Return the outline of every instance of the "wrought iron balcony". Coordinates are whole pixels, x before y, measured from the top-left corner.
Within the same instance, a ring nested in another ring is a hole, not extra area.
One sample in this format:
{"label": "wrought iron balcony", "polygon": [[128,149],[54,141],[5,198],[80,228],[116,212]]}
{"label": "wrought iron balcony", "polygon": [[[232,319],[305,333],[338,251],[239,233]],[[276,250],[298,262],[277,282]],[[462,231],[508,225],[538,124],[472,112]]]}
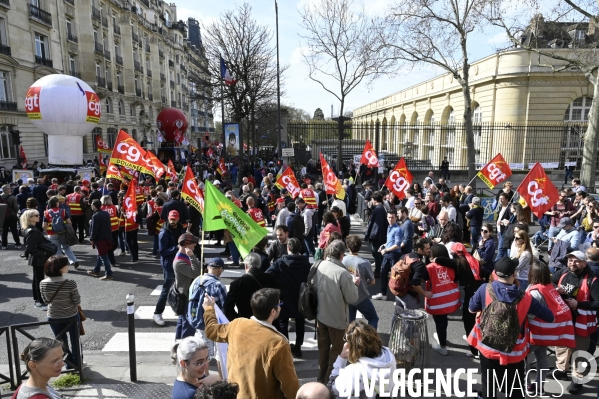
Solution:
{"label": "wrought iron balcony", "polygon": [[174,107],[172,108],[176,107],[176,101],[171,101],[171,107]]}
{"label": "wrought iron balcony", "polygon": [[104,52],[104,56],[107,60],[111,60],[111,55],[110,51],[106,50]]}
{"label": "wrought iron balcony", "polygon": [[160,58],[164,58],[164,52],[161,50],[159,50],[159,56]]}
{"label": "wrought iron balcony", "polygon": [[1,101],[0,102],[0,110],[7,111],[18,111],[18,109],[17,102]]}
{"label": "wrought iron balcony", "polygon": [[53,63],[51,59],[49,59],[35,55],[35,63],[38,64],[52,68],[53,67]]}
{"label": "wrought iron balcony", "polygon": [[105,78],[101,77],[97,77],[97,86],[100,87],[105,88],[106,84]]}
{"label": "wrought iron balcony", "polygon": [[166,81],[166,77],[165,77],[164,73],[160,73],[160,80],[162,81]]}
{"label": "wrought iron balcony", "polygon": [[135,92],[137,97],[141,97],[141,90],[142,89],[138,88],[134,90],[136,91]]}
{"label": "wrought iron balcony", "polygon": [[174,61],[170,60],[168,61],[169,67],[173,67],[174,69]]}
{"label": "wrought iron balcony", "polygon": [[108,21],[107,17],[102,17],[102,25],[106,28],[108,28]]}
{"label": "wrought iron balcony", "polygon": [[117,64],[123,66],[123,60],[122,56],[121,56],[117,54],[116,56],[115,54],[115,59]]}
{"label": "wrought iron balcony", "polygon": [[141,66],[139,61],[134,60],[134,69],[137,71],[141,71]]}
{"label": "wrought iron balcony", "polygon": [[120,94],[124,94],[125,91],[124,86],[120,85],[117,86],[117,90]]}
{"label": "wrought iron balcony", "polygon": [[148,96],[148,100],[153,101],[153,94],[149,93]]}
{"label": "wrought iron balcony", "polygon": [[114,33],[120,36],[121,35],[121,31],[120,26],[116,25],[114,25],[113,29]]}
{"label": "wrought iron balcony", "polygon": [[95,20],[101,21],[102,17],[101,16],[101,11],[98,9],[92,6],[92,19],[97,19]]}
{"label": "wrought iron balcony", "polygon": [[81,79],[81,74],[79,72],[73,71],[71,70],[69,73],[70,75],[78,78]]}
{"label": "wrought iron balcony", "polygon": [[107,88],[109,91],[113,91],[113,85],[112,81],[107,81],[106,84],[107,84]]}
{"label": "wrought iron balcony", "polygon": [[148,77],[152,77],[152,71],[149,69],[147,69],[146,73]]}
{"label": "wrought iron balcony", "polygon": [[134,42],[138,42],[139,38],[138,34],[137,34],[133,32],[132,33],[132,41]]}
{"label": "wrought iron balcony", "polygon": [[183,71],[187,71],[185,66],[184,64],[180,64],[180,69]]}
{"label": "wrought iron balcony", "polygon": [[2,54],[6,55],[11,56],[11,47],[6,45],[0,44],[0,54]]}
{"label": "wrought iron balcony", "polygon": [[67,39],[72,42],[77,43],[78,43],[78,37],[76,36],[71,32],[67,32]]}
{"label": "wrought iron balcony", "polygon": [[96,42],[95,43],[95,51],[97,54],[104,55],[104,53],[103,44]]}
{"label": "wrought iron balcony", "polygon": [[52,18],[51,14],[39,7],[32,4],[29,4],[30,14],[31,17],[44,23],[48,25],[52,26]]}

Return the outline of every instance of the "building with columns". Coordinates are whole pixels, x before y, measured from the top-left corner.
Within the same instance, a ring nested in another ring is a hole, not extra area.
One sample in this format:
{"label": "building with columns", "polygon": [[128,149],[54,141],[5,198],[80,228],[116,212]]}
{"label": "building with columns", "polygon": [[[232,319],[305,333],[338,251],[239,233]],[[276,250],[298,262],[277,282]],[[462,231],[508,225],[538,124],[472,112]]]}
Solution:
{"label": "building with columns", "polygon": [[214,131],[211,96],[206,84],[209,79],[197,21],[189,19],[189,28],[192,32],[188,40],[188,24],[177,19],[176,4],[158,0],[0,0],[0,164],[10,168],[17,160],[19,144],[23,146],[29,162],[34,160],[47,161],[47,139],[29,120],[24,109],[24,100],[27,89],[38,79],[49,74],[61,73],[76,76],[90,85],[102,99],[102,116],[97,128],[84,138],[83,151],[85,159],[93,159],[97,154],[92,134],[98,134],[112,146],[119,129],[124,129],[146,148],[155,150],[159,145],[155,120],[161,109],[168,107],[180,108],[186,115],[189,123],[187,136],[192,145],[198,146],[206,133]]}

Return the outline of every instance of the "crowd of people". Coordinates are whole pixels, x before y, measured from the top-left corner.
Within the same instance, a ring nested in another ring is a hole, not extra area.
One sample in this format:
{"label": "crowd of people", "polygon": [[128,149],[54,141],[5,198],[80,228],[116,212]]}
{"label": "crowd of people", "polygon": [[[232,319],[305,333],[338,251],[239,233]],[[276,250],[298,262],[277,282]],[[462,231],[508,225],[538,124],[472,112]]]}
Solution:
{"label": "crowd of people", "polygon": [[[301,186],[297,198],[275,184],[281,164],[275,161],[230,166],[226,173],[210,167],[195,171],[200,189],[207,180],[259,225],[272,227],[272,236],[265,236],[243,260],[229,231],[204,233],[201,213],[181,199],[181,183],[141,177],[137,196],[138,216],[135,223],[127,223],[123,203],[129,180],[103,179],[29,182],[19,187],[4,186],[0,202],[8,205],[1,246],[6,247],[7,230],[13,231],[16,249],[21,249],[19,226],[25,246],[23,256],[33,268],[32,291],[34,306],[47,310],[54,332],[70,327],[61,342],[51,339],[34,340],[21,356],[31,374],[16,399],[30,398],[34,393],[54,394],[45,388],[49,378],[60,372],[65,353],[68,368],[85,367],[75,328],[81,327],[80,297],[76,283],[66,277],[70,267],[81,267],[71,248],[75,245],[93,245],[98,262],[86,273],[103,281],[114,280],[117,256],[129,256],[129,262],[139,261],[138,232],[145,224],[154,241],[150,256],[161,260],[164,282],[153,314],[156,325],[167,325],[162,315],[175,294],[183,304],[177,323],[172,358],[177,370],[172,399],[215,397],[272,398],[336,398],[370,367],[396,370],[395,356],[377,333],[379,317],[372,301],[394,299],[396,316],[406,309],[423,309],[432,316],[436,329],[433,350],[444,356],[450,355],[447,339],[448,316],[462,309],[463,331],[470,347],[467,356],[480,360],[483,378],[482,398],[495,397],[493,383],[505,373],[509,381],[523,379],[528,352],[534,352],[538,369],[547,368],[547,348],[555,346],[557,377],[572,380],[567,392],[578,393],[582,388],[576,366],[567,377],[574,350],[594,351],[597,338],[596,312],[599,308],[599,225],[598,205],[580,184],[562,192],[560,199],[541,221],[542,232],[530,236],[530,211],[521,204],[509,181],[497,195],[494,222],[485,222],[481,200],[469,185],[448,186],[443,178],[435,182],[432,171],[421,184],[415,182],[400,199],[376,179],[376,172],[351,165],[339,173],[346,192],[344,199],[326,194],[318,164],[311,161],[296,174]],[[301,311],[302,283],[310,283],[317,300],[315,315],[319,366],[317,382],[300,386],[292,359],[301,357],[308,316]],[[367,203],[365,235],[350,234],[350,217],[357,210],[357,180]],[[218,258],[202,261],[198,244],[203,235],[225,249]],[[228,343],[226,375],[209,371],[210,360],[218,357],[220,343]],[[228,293],[220,279],[225,267],[244,267],[245,273],[231,283]],[[544,390],[541,373],[523,384],[527,392],[538,394]],[[546,236],[552,260],[548,266],[539,256],[539,247]],[[230,323],[219,325],[215,308],[220,308]],[[358,254],[368,244],[374,263]],[[296,344],[289,345],[289,329],[296,329]],[[378,283],[381,290],[371,297],[369,287]],[[496,372],[497,379],[488,379],[487,371]],[[522,397],[525,393],[516,391],[510,397]],[[499,304],[512,304],[496,312]],[[365,318],[356,320],[358,310]]]}

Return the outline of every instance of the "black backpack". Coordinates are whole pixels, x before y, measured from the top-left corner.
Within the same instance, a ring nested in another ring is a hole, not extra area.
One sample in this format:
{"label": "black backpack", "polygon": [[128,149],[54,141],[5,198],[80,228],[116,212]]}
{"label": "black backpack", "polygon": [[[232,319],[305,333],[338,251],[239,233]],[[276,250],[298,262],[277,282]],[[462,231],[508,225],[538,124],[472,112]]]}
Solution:
{"label": "black backpack", "polygon": [[9,194],[6,197],[2,198],[0,196],[0,203],[2,204],[6,204],[7,206],[6,215],[5,213],[5,218],[9,218],[12,214],[12,210],[13,211],[11,207],[8,203],[8,199],[13,195]]}
{"label": "black backpack", "polygon": [[291,214],[292,218],[293,218],[292,225],[292,230],[290,233],[290,237],[300,239],[298,240],[302,241],[304,237],[305,227],[305,223],[302,216],[297,214]]}
{"label": "black backpack", "polygon": [[313,265],[308,275],[306,282],[301,282],[298,305],[298,311],[308,320],[314,320],[317,315],[317,310],[318,300],[317,293],[314,287],[314,277],[321,261],[316,261]]}
{"label": "black backpack", "polygon": [[177,316],[184,315],[187,313],[187,307],[188,301],[186,295],[179,293],[175,286],[174,282],[169,291],[167,298],[169,304],[173,311]]}
{"label": "black backpack", "polygon": [[510,353],[515,346],[522,329],[518,316],[516,306],[521,301],[525,294],[521,290],[519,296],[513,303],[506,303],[498,301],[490,282],[487,286],[487,290],[493,301],[483,309],[481,315],[480,329],[481,333],[481,342],[487,346],[502,352]]}

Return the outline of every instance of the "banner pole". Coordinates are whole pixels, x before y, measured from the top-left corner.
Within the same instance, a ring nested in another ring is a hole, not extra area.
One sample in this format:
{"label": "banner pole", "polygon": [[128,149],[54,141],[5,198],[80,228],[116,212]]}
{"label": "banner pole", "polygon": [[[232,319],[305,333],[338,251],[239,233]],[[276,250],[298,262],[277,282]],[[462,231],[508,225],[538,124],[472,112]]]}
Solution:
{"label": "banner pole", "polygon": [[466,185],[465,187],[470,186],[470,184],[478,177],[478,173],[477,175],[475,175],[473,179],[467,184]]}
{"label": "banner pole", "polygon": [[204,249],[205,235],[203,230],[201,228],[200,231],[201,236],[202,234],[201,251],[201,257],[200,261],[201,267],[201,271],[200,275],[203,275],[204,273],[203,267],[204,261]]}

